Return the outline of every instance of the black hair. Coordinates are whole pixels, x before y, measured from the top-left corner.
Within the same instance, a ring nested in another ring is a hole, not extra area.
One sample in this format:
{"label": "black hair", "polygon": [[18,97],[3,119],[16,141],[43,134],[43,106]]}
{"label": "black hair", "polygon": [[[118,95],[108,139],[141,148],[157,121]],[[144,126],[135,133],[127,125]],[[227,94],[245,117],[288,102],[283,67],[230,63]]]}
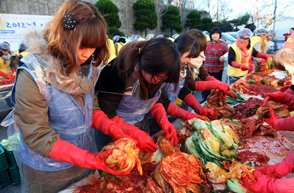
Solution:
{"label": "black hair", "polygon": [[113,36],[118,35],[118,36],[122,36],[122,34],[121,33],[117,31],[117,32],[114,33]]}
{"label": "black hair", "polygon": [[198,43],[194,37],[192,35],[188,34],[182,34],[176,38],[175,43],[177,46],[178,50],[180,54],[181,55],[185,53],[186,52],[190,51],[189,55],[187,57],[193,58],[194,57],[198,57],[198,56],[200,52],[200,47]]}
{"label": "black hair", "polygon": [[154,38],[147,41],[137,41],[131,42],[123,46],[117,59],[115,63],[120,73],[125,81],[126,81],[134,69],[137,63],[139,64],[139,68],[152,75],[158,75],[164,73],[168,76],[165,82],[172,83],[177,87],[179,81],[180,67],[180,56],[176,46],[173,42],[167,39],[163,38]]}
{"label": "black hair", "polygon": [[212,36],[211,38],[212,34],[217,33],[219,33],[221,39],[222,35],[222,30],[221,32],[220,28],[216,27],[213,27],[210,32],[209,35],[211,42],[212,40]]}

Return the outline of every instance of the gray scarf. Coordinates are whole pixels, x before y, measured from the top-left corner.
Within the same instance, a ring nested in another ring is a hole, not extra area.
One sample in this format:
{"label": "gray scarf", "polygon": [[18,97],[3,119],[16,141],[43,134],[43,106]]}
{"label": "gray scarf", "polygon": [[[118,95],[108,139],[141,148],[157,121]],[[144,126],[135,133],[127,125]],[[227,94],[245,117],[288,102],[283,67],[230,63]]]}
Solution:
{"label": "gray scarf", "polygon": [[10,60],[11,56],[11,54],[9,53],[6,55],[4,55],[2,56],[4,64],[7,64],[7,60]]}

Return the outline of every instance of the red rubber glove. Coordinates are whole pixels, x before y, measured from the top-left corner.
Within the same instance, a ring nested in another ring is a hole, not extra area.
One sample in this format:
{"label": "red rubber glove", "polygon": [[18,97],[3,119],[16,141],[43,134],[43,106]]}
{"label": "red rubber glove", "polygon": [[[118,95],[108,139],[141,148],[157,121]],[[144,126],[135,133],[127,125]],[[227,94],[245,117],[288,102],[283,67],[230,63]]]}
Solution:
{"label": "red rubber glove", "polygon": [[[289,89],[291,85],[286,85],[282,87],[282,89],[281,87],[279,91],[282,92],[288,91],[288,89]],[[290,90],[292,90],[291,88]]]}
{"label": "red rubber glove", "polygon": [[12,68],[11,70],[13,74],[16,73],[16,68]]}
{"label": "red rubber glove", "polygon": [[252,72],[254,69],[254,65],[253,58],[251,57],[248,62],[248,73]]}
{"label": "red rubber glove", "polygon": [[208,75],[205,80],[206,81],[220,81],[215,78],[215,77]]}
{"label": "red rubber glove", "polygon": [[281,163],[278,163],[274,165],[268,165],[254,168],[256,169],[254,170],[261,172],[261,173],[270,177],[279,179],[289,174],[294,172],[294,151],[292,151],[289,155],[285,157]]}
{"label": "red rubber glove", "polygon": [[270,118],[264,118],[264,121],[268,123],[270,125],[277,130],[280,130],[278,126],[278,122],[281,118],[278,117],[275,113],[272,107],[270,107],[269,110],[270,114]]}
{"label": "red rubber glove", "polygon": [[217,81],[198,81],[196,82],[195,83],[195,91],[202,91],[207,90],[218,89],[222,91],[223,91],[226,95],[229,89],[229,85],[223,82]]}
{"label": "red rubber glove", "polygon": [[277,130],[281,130],[292,131],[294,130],[293,124],[294,126],[294,116],[292,116],[285,118],[280,118],[276,116],[274,111],[273,108],[270,107],[269,109],[270,115],[272,117],[268,118],[264,118],[264,121],[271,125],[271,126]]}
{"label": "red rubber glove", "polygon": [[[165,109],[161,103],[156,103],[150,110],[151,115],[154,117],[157,122],[164,132],[166,138],[171,141],[171,144],[176,145],[179,141],[177,137],[177,133],[175,128],[169,121],[166,115],[166,113]],[[170,103],[169,108],[171,107],[173,103]],[[176,106],[177,108],[177,105],[173,105]],[[171,116],[173,116],[172,114]]]}
{"label": "red rubber glove", "polygon": [[209,117],[211,119],[215,119],[217,118],[215,112],[213,110],[206,108],[202,107],[195,97],[190,93],[191,94],[189,94],[184,98],[184,102],[193,109],[199,114]]}
{"label": "red rubber glove", "polygon": [[216,113],[212,110],[208,108],[205,108],[203,107],[200,112],[199,114],[209,117],[209,118],[214,120],[217,119]]}
{"label": "red rubber glove", "polygon": [[123,132],[137,141],[137,144],[141,152],[151,153],[156,151],[158,147],[157,146],[153,141],[149,134],[141,130],[137,127],[124,121],[124,119],[120,117],[116,116],[115,117],[111,119],[120,126]]}
{"label": "red rubber glove", "polygon": [[248,67],[244,65],[238,63],[234,61],[230,64],[234,67],[236,68],[240,68],[243,72],[244,71],[248,70]]}
{"label": "red rubber glove", "polygon": [[253,65],[254,67],[253,63],[249,63],[248,72],[249,73],[253,71]]}
{"label": "red rubber glove", "polygon": [[275,183],[276,179],[267,177],[260,172],[258,171],[256,171],[253,173],[256,178],[256,182],[252,182],[247,175],[241,180],[240,181],[241,184],[250,191],[256,193],[272,193],[276,192],[275,185]]}
{"label": "red rubber glove", "polygon": [[[292,86],[287,85],[289,86],[288,89],[285,89],[284,93],[285,92],[286,93],[294,96],[294,92],[290,87]],[[285,87],[286,88],[286,86],[282,87],[281,89]],[[280,91],[281,91],[281,90],[280,89]]]}
{"label": "red rubber glove", "polygon": [[280,102],[287,105],[289,111],[293,111],[294,109],[294,95],[292,94],[287,93],[291,91],[286,91],[288,92],[282,92],[268,93],[266,98],[263,104],[264,107],[268,101],[271,100],[275,101],[276,102]]}
{"label": "red rubber glove", "polygon": [[138,144],[137,140],[136,140],[129,136],[124,133],[121,128],[114,127],[110,127],[109,131],[109,135],[111,136],[113,141],[119,140],[119,139],[124,138],[128,138],[132,139],[138,146]]}
{"label": "red rubber glove", "polygon": [[104,152],[94,153],[90,153],[86,150],[80,148],[75,145],[63,140],[59,139],[58,139],[53,146],[50,153],[50,159],[54,159],[58,161],[63,162],[70,163],[76,166],[83,168],[95,169],[102,170],[114,175],[127,175],[130,173],[128,172],[122,172],[116,171],[111,169],[106,165],[105,160],[112,152],[112,150],[109,150]]}
{"label": "red rubber glove", "polygon": [[268,62],[264,59],[262,59],[259,63],[260,64]]}
{"label": "red rubber glove", "polygon": [[168,108],[167,113],[171,116],[176,117],[180,119],[185,121],[188,120],[195,118],[198,118],[203,120],[203,118],[201,116],[194,113],[189,112],[179,107],[173,103],[170,103]]}
{"label": "red rubber glove", "polygon": [[9,75],[1,71],[0,72],[0,76],[2,76],[6,78],[7,79],[13,79],[16,77],[12,75]]}
{"label": "red rubber glove", "polygon": [[261,53],[263,52],[258,52],[258,55],[257,53],[256,57],[266,59],[266,60],[271,57],[273,58],[273,55],[267,54]]}
{"label": "red rubber glove", "polygon": [[[132,139],[132,138],[124,133],[118,124],[108,118],[108,117],[103,111],[99,110],[98,111],[94,111],[92,115],[92,120],[91,127],[100,131],[107,135],[111,136],[113,140],[114,141],[118,140],[118,139],[127,137]],[[137,142],[137,141],[133,139],[135,142],[136,144]]]}

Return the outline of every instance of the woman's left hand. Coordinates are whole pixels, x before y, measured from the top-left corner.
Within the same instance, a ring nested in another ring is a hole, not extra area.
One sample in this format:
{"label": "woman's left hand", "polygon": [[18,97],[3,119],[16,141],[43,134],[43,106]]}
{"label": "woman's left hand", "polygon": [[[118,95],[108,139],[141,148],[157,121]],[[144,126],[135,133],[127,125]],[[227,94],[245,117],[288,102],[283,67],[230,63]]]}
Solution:
{"label": "woman's left hand", "polygon": [[272,107],[269,108],[270,118],[264,118],[265,123],[266,122],[274,128],[278,130],[277,123],[281,118],[276,115]]}
{"label": "woman's left hand", "polygon": [[240,180],[240,183],[247,189],[252,192],[265,193],[270,193],[275,192],[275,180],[274,178],[270,178],[264,175],[260,172],[258,171],[256,171],[253,173],[256,179],[256,182],[251,181],[247,175]]}
{"label": "woman's left hand", "polygon": [[200,114],[208,117],[211,119],[216,119],[217,118],[216,113],[212,110],[208,108],[204,108],[204,107],[200,110]]}

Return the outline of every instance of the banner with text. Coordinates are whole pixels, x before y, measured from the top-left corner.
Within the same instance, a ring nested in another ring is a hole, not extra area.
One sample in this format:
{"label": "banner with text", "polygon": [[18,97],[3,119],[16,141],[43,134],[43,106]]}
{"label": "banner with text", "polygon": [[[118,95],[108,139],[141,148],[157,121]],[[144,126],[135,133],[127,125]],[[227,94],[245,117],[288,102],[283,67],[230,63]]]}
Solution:
{"label": "banner with text", "polygon": [[0,14],[0,42],[4,42],[5,41],[9,43],[11,48],[12,53],[18,52],[19,46],[22,42],[22,35],[27,29],[34,28],[42,28],[48,25],[52,18],[52,16],[38,15],[31,15],[11,14]]}

